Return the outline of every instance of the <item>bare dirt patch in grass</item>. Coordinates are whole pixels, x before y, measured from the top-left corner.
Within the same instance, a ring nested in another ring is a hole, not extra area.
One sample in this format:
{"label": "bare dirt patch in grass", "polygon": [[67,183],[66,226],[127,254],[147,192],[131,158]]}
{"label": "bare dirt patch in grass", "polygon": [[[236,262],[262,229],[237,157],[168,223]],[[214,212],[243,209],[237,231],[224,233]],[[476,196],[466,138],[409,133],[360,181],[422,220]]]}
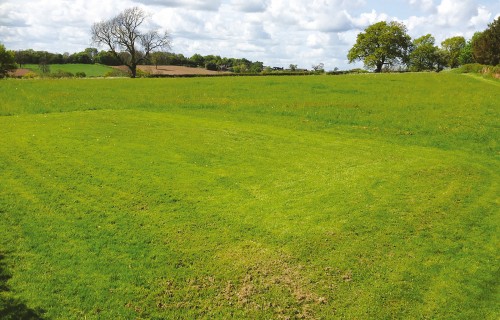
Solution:
{"label": "bare dirt patch in grass", "polygon": [[29,69],[19,68],[12,72],[11,71],[11,76],[14,77],[22,77],[28,73],[33,72]]}

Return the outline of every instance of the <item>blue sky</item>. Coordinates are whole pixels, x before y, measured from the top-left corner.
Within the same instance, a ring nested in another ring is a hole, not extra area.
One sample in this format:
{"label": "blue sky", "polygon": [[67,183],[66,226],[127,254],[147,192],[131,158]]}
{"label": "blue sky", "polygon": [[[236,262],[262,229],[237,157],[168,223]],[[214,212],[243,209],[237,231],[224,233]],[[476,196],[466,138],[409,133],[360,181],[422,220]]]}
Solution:
{"label": "blue sky", "polygon": [[324,63],[327,71],[337,67],[343,69],[361,66],[349,64],[345,56],[356,40],[356,35],[369,25],[382,20],[403,22],[408,28],[409,33],[414,39],[431,32],[438,44],[448,37],[460,35],[470,38],[474,32],[484,30],[500,13],[500,0],[387,0],[383,1],[365,0],[179,0],[0,0],[0,41],[9,49],[25,49],[30,48],[55,52],[78,52],[90,46],[90,26],[95,22],[113,17],[121,11],[132,6],[140,6],[151,14],[151,24],[145,27],[167,30],[172,34],[173,51],[188,56],[198,53],[205,55],[214,54],[230,57],[243,57],[264,62],[265,65],[286,67],[290,64],[296,64],[304,68],[310,68],[313,64]]}

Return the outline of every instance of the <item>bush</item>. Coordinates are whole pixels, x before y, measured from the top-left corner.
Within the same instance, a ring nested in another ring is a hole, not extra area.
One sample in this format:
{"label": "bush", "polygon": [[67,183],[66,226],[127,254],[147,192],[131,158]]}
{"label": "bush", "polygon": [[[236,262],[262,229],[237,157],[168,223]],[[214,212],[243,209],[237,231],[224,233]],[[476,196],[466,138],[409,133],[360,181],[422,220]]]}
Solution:
{"label": "bush", "polygon": [[24,79],[32,79],[38,77],[39,75],[33,72],[29,72],[25,74],[21,77]]}
{"label": "bush", "polygon": [[127,72],[118,69],[114,69],[105,73],[104,77],[127,77],[129,76]]}
{"label": "bush", "polygon": [[217,67],[216,63],[210,62],[208,63],[206,63],[205,68],[208,70],[214,71],[218,71],[218,67]]}
{"label": "bush", "polygon": [[358,68],[353,69],[349,70],[349,73],[357,74],[361,74],[370,73],[370,72],[364,69]]}
{"label": "bush", "polygon": [[151,77],[151,74],[149,72],[141,70],[142,69],[137,68],[136,73],[136,77],[139,78],[147,78]]}
{"label": "bush", "polygon": [[481,64],[475,63],[473,64],[467,64],[462,66],[458,68],[456,72],[461,73],[474,73],[479,74],[485,77],[497,79],[500,79],[500,65],[494,66],[483,65]]}
{"label": "bush", "polygon": [[459,73],[482,73],[483,70],[485,66],[477,63],[473,63],[475,64],[466,64],[457,69]]}
{"label": "bush", "polygon": [[86,76],[85,72],[76,72],[75,75],[77,78],[85,78]]}
{"label": "bush", "polygon": [[74,74],[70,72],[61,70],[57,70],[56,72],[45,75],[51,78],[69,78],[74,77]]}

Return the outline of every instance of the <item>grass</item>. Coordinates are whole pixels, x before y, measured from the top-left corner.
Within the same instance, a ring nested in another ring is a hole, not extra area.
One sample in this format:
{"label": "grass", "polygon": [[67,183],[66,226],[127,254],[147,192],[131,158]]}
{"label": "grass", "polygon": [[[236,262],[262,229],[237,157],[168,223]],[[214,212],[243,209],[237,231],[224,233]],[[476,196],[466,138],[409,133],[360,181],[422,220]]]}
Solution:
{"label": "grass", "polygon": [[[53,73],[58,71],[69,72],[73,74],[73,75],[79,72],[84,72],[87,77],[102,77],[106,75],[106,74],[115,70],[111,67],[103,65],[97,64],[50,64],[50,71]],[[39,66],[34,64],[23,65],[23,68],[29,69],[38,74],[40,73]]]}
{"label": "grass", "polygon": [[498,319],[498,261],[498,104],[500,92],[486,81],[455,74],[372,75],[265,78],[8,80],[0,84],[0,214],[2,267],[0,307],[6,317],[29,313],[50,319],[181,318],[254,318],[361,319],[369,318]]}

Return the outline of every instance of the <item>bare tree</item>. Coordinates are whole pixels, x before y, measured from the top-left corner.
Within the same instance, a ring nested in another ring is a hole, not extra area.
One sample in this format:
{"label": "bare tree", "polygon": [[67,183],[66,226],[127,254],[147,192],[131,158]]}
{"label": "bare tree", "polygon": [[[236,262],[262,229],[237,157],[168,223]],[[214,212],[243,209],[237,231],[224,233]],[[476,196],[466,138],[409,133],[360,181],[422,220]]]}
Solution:
{"label": "bare tree", "polygon": [[146,20],[149,17],[147,13],[138,7],[135,7],[125,10],[114,18],[100,22],[94,23],[91,29],[92,41],[95,45],[104,46],[108,48],[111,53],[125,65],[129,68],[132,78],[136,78],[137,65],[145,62],[149,60],[151,54],[157,50],[170,48],[170,35],[166,32],[162,34],[157,30],[153,30],[145,32],[141,32],[140,27]]}

